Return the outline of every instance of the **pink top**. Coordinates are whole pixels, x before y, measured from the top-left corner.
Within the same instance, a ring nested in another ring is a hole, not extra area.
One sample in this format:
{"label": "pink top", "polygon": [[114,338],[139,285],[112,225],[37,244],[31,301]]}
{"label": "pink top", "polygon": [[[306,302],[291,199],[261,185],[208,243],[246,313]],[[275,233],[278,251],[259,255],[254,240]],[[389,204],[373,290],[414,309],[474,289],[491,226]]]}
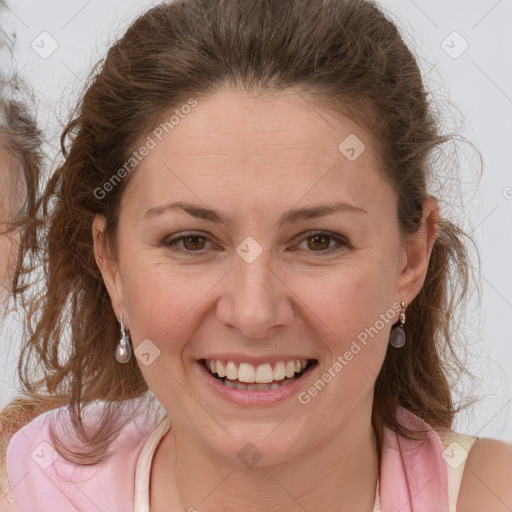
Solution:
{"label": "pink top", "polygon": [[[149,512],[149,476],[152,457],[160,440],[170,428],[171,422],[162,406],[154,399],[134,420],[125,426],[111,446],[114,455],[105,462],[87,466],[83,466],[66,461],[55,451],[48,434],[48,421],[51,417],[58,418],[58,432],[67,433],[70,426],[66,417],[66,408],[60,408],[40,415],[17,432],[8,444],[6,459],[6,473],[3,483],[0,476],[0,512],[66,512],[70,511],[93,512]],[[455,433],[437,433],[419,418],[399,406],[396,416],[400,423],[414,429],[428,429],[421,441],[409,441],[385,427],[381,457],[381,472],[373,511],[400,512],[454,512],[465,460],[476,437]],[[97,408],[86,409],[93,419]],[[128,401],[124,411],[128,412],[134,403]]]}

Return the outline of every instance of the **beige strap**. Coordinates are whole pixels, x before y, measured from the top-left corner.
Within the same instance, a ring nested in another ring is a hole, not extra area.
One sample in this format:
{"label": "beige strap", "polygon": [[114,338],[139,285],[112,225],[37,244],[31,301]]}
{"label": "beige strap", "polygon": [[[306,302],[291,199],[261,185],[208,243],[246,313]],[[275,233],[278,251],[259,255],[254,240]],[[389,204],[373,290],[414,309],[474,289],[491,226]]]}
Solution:
{"label": "beige strap", "polygon": [[377,481],[375,496],[373,512],[381,512],[380,496],[379,487],[379,482],[380,480],[378,476]]}
{"label": "beige strap", "polygon": [[[456,506],[465,464],[470,450],[474,443],[479,437],[453,432],[437,432],[442,442],[444,448],[443,457],[447,465],[448,485],[449,512],[456,512]],[[373,512],[381,512],[379,485],[379,479],[377,483]]]}
{"label": "beige strap", "polygon": [[137,462],[135,476],[134,512],[149,512],[149,497],[150,473],[153,457],[160,441],[171,427],[171,421],[169,416],[166,416],[159,426],[153,431],[146,441],[142,449]]}
{"label": "beige strap", "polygon": [[448,481],[449,512],[456,512],[456,506],[464,469],[470,450],[478,437],[454,432],[437,432],[443,444],[444,449],[442,455],[447,465]]}

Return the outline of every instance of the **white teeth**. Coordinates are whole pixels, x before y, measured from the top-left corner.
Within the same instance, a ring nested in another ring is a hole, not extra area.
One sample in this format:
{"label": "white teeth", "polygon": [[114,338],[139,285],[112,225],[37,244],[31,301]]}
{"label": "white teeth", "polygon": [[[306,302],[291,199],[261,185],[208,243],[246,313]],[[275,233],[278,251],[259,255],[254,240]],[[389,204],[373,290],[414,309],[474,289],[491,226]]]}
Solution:
{"label": "white teeth", "polygon": [[285,374],[287,378],[291,378],[294,375],[296,367],[295,362],[291,361],[289,361],[286,365],[285,370]]}
{"label": "white teeth", "polygon": [[260,383],[271,383],[274,379],[274,373],[270,364],[266,364],[262,365],[259,365],[256,370],[255,378],[255,382]]}
{"label": "white teeth", "polygon": [[257,382],[261,382],[256,380],[255,379],[255,370],[253,365],[245,363],[241,363],[238,369],[238,380],[241,382],[252,383]]}
{"label": "white teeth", "polygon": [[236,365],[233,361],[229,361],[227,364],[226,369],[226,375],[227,379],[232,380],[236,380],[238,377],[238,369]]}
{"label": "white teeth", "polygon": [[285,363],[281,361],[280,361],[276,363],[274,370],[274,380],[277,381],[283,380],[286,376]]}
{"label": "white teeth", "polygon": [[227,379],[222,381],[225,386],[230,388],[235,389],[247,391],[267,391],[277,389],[283,385],[293,381],[295,379],[288,379],[286,381],[279,383],[274,382],[265,384],[246,384],[239,382],[234,382]]}
{"label": "white teeth", "polygon": [[294,377],[308,366],[308,361],[305,359],[302,360],[284,361],[278,361],[273,368],[269,362],[258,366],[248,363],[241,363],[238,365],[232,361],[228,361],[226,365],[221,361],[217,360],[206,360],[206,366],[212,373],[216,374],[221,378],[225,377],[231,381],[237,380],[241,383],[253,384],[254,383],[264,385],[284,380],[286,378],[290,379]]}

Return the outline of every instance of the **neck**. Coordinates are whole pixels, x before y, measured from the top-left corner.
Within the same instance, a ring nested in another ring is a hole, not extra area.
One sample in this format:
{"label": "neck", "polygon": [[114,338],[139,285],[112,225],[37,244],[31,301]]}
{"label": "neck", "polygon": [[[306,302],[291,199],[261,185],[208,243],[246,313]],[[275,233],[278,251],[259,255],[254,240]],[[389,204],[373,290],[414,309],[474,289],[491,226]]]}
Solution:
{"label": "neck", "polygon": [[167,504],[162,509],[208,512],[222,510],[227,512],[271,510],[277,512],[302,512],[306,510],[361,511],[372,512],[378,473],[377,441],[372,427],[370,414],[365,411],[355,411],[347,423],[322,442],[281,463],[270,465],[257,464],[251,467],[244,467],[216,457],[177,426],[173,427],[162,443],[162,450],[155,455],[152,486],[152,512],[160,510],[156,503]]}

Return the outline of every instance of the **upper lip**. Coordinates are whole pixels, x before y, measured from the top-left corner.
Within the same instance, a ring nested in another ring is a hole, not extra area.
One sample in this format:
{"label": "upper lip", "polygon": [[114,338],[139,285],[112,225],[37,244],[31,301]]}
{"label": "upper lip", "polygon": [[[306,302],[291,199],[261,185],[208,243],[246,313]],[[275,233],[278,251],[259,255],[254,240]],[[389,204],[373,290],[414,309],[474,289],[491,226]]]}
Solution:
{"label": "upper lip", "polygon": [[224,353],[220,354],[210,355],[198,360],[206,360],[233,361],[235,364],[246,363],[257,365],[261,365],[267,363],[276,363],[280,361],[293,361],[300,360],[298,361],[306,360],[310,361],[317,360],[309,356],[299,355],[277,355],[261,356],[257,357],[253,356],[234,354],[228,354]]}

